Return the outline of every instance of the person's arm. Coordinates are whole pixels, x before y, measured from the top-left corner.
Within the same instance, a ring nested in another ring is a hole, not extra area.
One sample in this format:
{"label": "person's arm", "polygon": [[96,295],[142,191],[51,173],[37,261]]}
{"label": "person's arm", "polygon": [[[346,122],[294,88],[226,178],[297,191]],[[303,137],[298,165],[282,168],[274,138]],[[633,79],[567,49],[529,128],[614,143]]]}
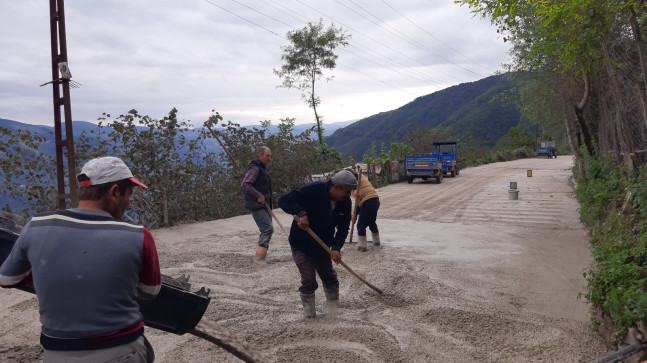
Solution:
{"label": "person's arm", "polygon": [[296,215],[300,218],[297,224],[301,229],[306,230],[309,225],[309,221],[305,207],[302,205],[301,201],[305,199],[303,188],[299,188],[301,189],[291,191],[291,192],[279,198],[278,203],[279,207],[285,212],[291,215]]}
{"label": "person's arm", "polygon": [[23,230],[23,234],[16,240],[10,253],[0,267],[0,286],[4,288],[29,288],[33,289],[33,285],[31,271],[31,265],[23,247],[23,242],[26,238],[28,228],[26,226]]}
{"label": "person's arm", "polygon": [[0,287],[5,288],[20,288],[33,289],[33,282],[31,272],[31,268],[30,270],[22,274],[14,276],[6,276],[2,273],[0,273]]}
{"label": "person's arm", "polygon": [[152,234],[148,229],[144,228],[144,235],[142,259],[142,269],[140,272],[138,286],[137,285],[139,298],[146,299],[152,299],[156,297],[161,288],[161,274],[156,246]]}
{"label": "person's arm", "polygon": [[252,183],[254,183],[258,177],[259,169],[257,165],[251,165],[248,169],[245,175],[241,184],[243,191],[252,195],[256,197],[259,203],[264,203],[265,199],[264,195],[257,190],[257,189],[253,187]]}
{"label": "person's arm", "polygon": [[336,232],[331,246],[331,250],[336,251],[340,251],[344,244],[349,232],[351,219],[351,203],[349,197],[338,207],[342,209],[340,209],[335,222],[336,224]]}
{"label": "person's arm", "polygon": [[300,217],[307,215],[306,208],[302,204],[302,200],[304,200],[304,195],[303,188],[299,188],[301,189],[294,190],[283,196],[278,200],[278,204],[281,209],[286,213]]}

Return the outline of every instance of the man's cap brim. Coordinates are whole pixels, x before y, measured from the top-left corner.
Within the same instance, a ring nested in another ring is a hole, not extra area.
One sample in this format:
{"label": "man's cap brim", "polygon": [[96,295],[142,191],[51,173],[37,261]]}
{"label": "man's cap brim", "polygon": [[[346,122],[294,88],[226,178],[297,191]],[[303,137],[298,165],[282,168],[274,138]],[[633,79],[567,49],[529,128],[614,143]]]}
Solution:
{"label": "man's cap brim", "polygon": [[129,180],[134,184],[137,186],[143,187],[144,188],[148,188],[147,186],[135,178],[134,177],[130,177]]}

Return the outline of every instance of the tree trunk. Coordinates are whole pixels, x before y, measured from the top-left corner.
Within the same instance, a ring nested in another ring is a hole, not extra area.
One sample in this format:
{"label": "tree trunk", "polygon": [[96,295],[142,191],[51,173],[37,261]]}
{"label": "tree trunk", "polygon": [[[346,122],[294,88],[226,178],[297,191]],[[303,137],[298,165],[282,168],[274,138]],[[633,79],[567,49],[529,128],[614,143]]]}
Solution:
{"label": "tree trunk", "polygon": [[317,113],[316,105],[313,104],[313,110],[314,110],[317,127],[317,131],[318,141],[320,146],[323,145],[323,132],[320,118]]}
{"label": "tree trunk", "polygon": [[581,179],[586,179],[585,171],[583,165],[582,156],[579,149],[574,140],[572,132],[573,128],[572,122],[569,122],[568,118],[564,119],[567,138],[570,146],[575,156],[576,160],[576,165],[579,171]]}
{"label": "tree trunk", "polygon": [[165,227],[169,226],[169,222],[168,201],[167,189],[162,187],[162,196],[161,200],[163,205],[163,223]]}
{"label": "tree trunk", "polygon": [[[614,158],[619,165],[622,161],[622,157],[621,153],[626,149],[630,149],[631,141],[630,142],[631,135],[626,135],[624,121],[621,112],[624,108],[623,101],[622,87],[618,83],[618,79],[611,64],[612,60],[607,45],[602,45],[602,53],[605,61],[604,70],[606,73],[606,80],[598,83],[607,85],[606,96],[601,100],[599,109],[602,120],[606,119],[606,123],[609,128],[613,128],[613,133],[605,135],[607,142],[610,141],[613,148]],[[598,146],[602,145],[601,140]]]}
{"label": "tree trunk", "polygon": [[595,155],[595,151],[590,133],[583,114],[584,110],[589,98],[590,88],[590,82],[588,76],[584,76],[584,93],[582,98],[578,104],[574,106],[575,111],[580,129],[584,138],[584,143],[587,149],[588,155]]}
{"label": "tree trunk", "polygon": [[647,123],[647,63],[644,43],[638,22],[637,21],[635,9],[632,7],[629,9],[630,13],[630,19],[629,19],[634,37],[635,42],[638,49],[637,53],[640,61],[641,70],[642,72],[640,81],[638,87],[640,95],[642,107],[643,107],[643,121]]}
{"label": "tree trunk", "polygon": [[316,106],[317,106],[317,102],[315,94],[315,79],[313,74],[312,80],[311,91],[310,102],[315,114],[316,123],[317,127],[317,133],[319,144],[321,147],[323,144],[323,136],[322,123],[318,114]]}

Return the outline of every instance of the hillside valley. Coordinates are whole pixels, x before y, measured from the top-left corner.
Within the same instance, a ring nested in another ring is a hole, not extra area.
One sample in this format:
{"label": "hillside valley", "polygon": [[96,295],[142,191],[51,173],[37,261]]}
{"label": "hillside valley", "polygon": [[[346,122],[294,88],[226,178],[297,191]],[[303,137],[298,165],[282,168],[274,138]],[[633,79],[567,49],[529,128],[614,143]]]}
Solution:
{"label": "hillside valley", "polygon": [[[448,128],[453,138],[460,142],[472,141],[487,146],[492,146],[514,126],[528,124],[527,120],[523,119],[515,103],[518,91],[509,74],[491,76],[474,82],[460,84],[417,98],[413,101],[394,110],[383,112],[357,120],[323,124],[325,142],[347,157],[353,156],[356,161],[370,150],[373,142],[378,148],[383,141],[387,147],[393,142],[401,142],[405,141],[409,131],[422,128],[427,129],[438,127]],[[48,141],[44,144],[41,151],[53,155],[53,125],[33,125],[0,118],[0,127],[11,129],[24,129],[46,137]],[[73,121],[73,127],[75,139],[84,131],[88,132],[98,130],[95,123],[83,121]],[[314,125],[313,123],[294,125],[294,134],[301,133]],[[189,131],[187,137],[191,139],[197,136],[196,131]],[[269,131],[274,134],[279,128],[275,125],[271,125]],[[219,150],[219,146],[214,142],[209,151]],[[310,135],[316,140],[316,131]],[[250,128],[256,126],[244,126]]]}
{"label": "hillside valley", "polygon": [[405,142],[408,132],[414,129],[442,127],[449,128],[452,137],[458,141],[474,141],[491,147],[514,126],[528,124],[527,120],[523,119],[515,103],[518,93],[516,85],[507,74],[492,76],[473,82],[456,85],[419,98],[397,109],[367,117],[335,131],[332,135],[325,138],[326,143],[347,157],[352,156],[357,160],[369,151],[373,142],[379,147],[383,141],[388,148],[391,142]]}

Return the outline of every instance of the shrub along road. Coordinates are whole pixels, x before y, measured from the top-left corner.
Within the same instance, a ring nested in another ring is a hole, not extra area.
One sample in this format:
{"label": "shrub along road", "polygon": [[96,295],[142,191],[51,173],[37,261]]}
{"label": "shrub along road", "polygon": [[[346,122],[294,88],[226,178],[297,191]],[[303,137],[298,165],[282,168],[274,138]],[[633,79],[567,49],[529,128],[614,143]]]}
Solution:
{"label": "shrub along road", "polygon": [[[192,288],[209,287],[213,299],[204,317],[237,334],[256,351],[277,362],[416,362],[449,361],[507,362],[532,361],[579,362],[595,358],[607,352],[600,338],[590,329],[588,304],[577,296],[587,290],[582,272],[592,262],[587,234],[578,217],[577,205],[569,181],[572,158],[561,156],[556,159],[527,159],[463,169],[457,178],[445,178],[441,184],[416,180],[413,184],[399,183],[378,189],[381,203],[378,219],[383,246],[369,245],[368,252],[358,252],[355,244],[347,244],[342,251],[344,261],[359,274],[385,292],[379,295],[340,266],[336,266],[341,284],[338,305],[328,305],[320,288],[317,292],[317,319],[304,319],[298,292],[299,276],[293,263],[285,234],[276,224],[265,267],[252,262],[258,230],[249,215],[208,222],[154,230],[164,274],[172,276],[191,275]],[[0,296],[0,361],[39,356],[37,302],[33,296],[19,291],[1,290]],[[148,328],[146,332],[156,350],[158,362],[235,362],[239,360],[220,348],[191,335],[177,336]],[[517,182],[518,200],[508,199],[509,182]],[[291,217],[275,209],[283,225],[289,228]]]}

